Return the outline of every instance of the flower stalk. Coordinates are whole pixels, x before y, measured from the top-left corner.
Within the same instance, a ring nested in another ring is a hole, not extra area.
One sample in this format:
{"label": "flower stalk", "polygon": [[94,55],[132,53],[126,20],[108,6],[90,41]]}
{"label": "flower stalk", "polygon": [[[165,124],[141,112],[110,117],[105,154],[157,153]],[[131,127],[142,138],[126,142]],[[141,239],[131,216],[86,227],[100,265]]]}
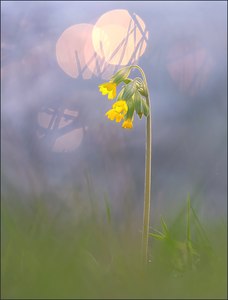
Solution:
{"label": "flower stalk", "polygon": [[142,244],[142,262],[145,266],[146,265],[148,261],[148,249],[149,233],[150,217],[150,213],[151,191],[151,170],[152,148],[152,138],[151,117],[150,96],[149,91],[145,74],[143,70],[138,66],[134,67],[138,69],[142,75],[144,84],[145,84],[146,88],[146,100],[149,110],[149,114],[146,119],[146,134],[145,157],[145,175],[144,198],[144,202],[143,221]]}
{"label": "flower stalk", "polygon": [[[117,73],[113,75],[108,83],[103,83],[98,87],[103,95],[108,94],[108,99],[114,99],[116,95],[116,87],[121,83],[125,84],[122,88],[112,109],[107,112],[106,115],[109,119],[118,123],[123,120],[122,128],[131,129],[133,126],[134,112],[136,112],[141,120],[143,114],[146,118],[146,134],[145,157],[145,174],[144,197],[143,225],[142,236],[142,254],[141,252],[143,266],[146,266],[148,261],[148,244],[149,236],[150,214],[151,188],[151,170],[152,148],[151,112],[150,101],[150,97],[146,77],[144,71],[137,65],[123,67]],[[141,73],[142,79],[138,77],[134,79],[128,78],[129,75],[132,69],[137,69]]]}

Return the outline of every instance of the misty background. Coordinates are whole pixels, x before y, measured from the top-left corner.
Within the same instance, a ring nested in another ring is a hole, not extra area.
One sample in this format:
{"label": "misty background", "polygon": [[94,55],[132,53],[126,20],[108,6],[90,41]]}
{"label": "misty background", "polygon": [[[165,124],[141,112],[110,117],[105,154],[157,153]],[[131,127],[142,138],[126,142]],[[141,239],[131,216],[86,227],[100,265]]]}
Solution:
{"label": "misty background", "polygon": [[[130,214],[141,223],[143,204],[145,140],[145,119],[140,120],[135,116],[133,131],[125,130],[118,124],[110,121],[103,115],[113,104],[100,94],[97,86],[106,80],[95,74],[89,79],[69,77],[59,66],[56,59],[56,43],[63,32],[72,25],[84,23],[94,24],[105,13],[112,10],[121,9],[127,10],[130,15],[137,14],[144,22],[149,35],[145,52],[136,62],[142,67],[146,74],[151,96],[153,142],[152,147],[152,213],[154,217],[167,214],[179,204],[185,204],[188,192],[199,207],[201,217],[207,219],[226,216],[227,184],[227,3],[223,1],[128,1],[124,2],[112,1],[77,2],[60,1],[54,2],[34,1],[24,2],[2,1],[1,6],[1,88],[2,146],[1,150],[2,172],[1,180],[3,197],[7,199],[13,197],[24,204],[40,198],[46,199],[52,209],[63,207],[68,211],[77,215],[83,208],[94,204],[104,210],[106,199],[110,202],[112,214],[117,220],[124,220],[126,214]],[[45,120],[57,112],[62,120],[62,126],[49,131]],[[74,135],[69,135],[75,128]]]}

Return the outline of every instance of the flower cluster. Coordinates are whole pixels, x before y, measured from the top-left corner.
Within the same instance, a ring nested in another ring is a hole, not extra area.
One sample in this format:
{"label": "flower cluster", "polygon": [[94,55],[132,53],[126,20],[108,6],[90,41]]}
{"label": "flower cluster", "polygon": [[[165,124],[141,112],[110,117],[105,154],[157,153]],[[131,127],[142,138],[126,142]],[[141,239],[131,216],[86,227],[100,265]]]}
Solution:
{"label": "flower cluster", "polygon": [[145,81],[138,77],[134,79],[128,78],[128,77],[133,66],[129,66],[123,68],[111,77],[110,81],[99,85],[99,89],[102,95],[108,95],[109,100],[116,98],[117,91],[117,86],[122,83],[124,84],[120,92],[117,97],[116,101],[110,110],[106,112],[106,116],[112,121],[116,121],[118,123],[123,121],[122,128],[126,128],[129,129],[133,128],[134,111],[136,112],[141,120],[142,115],[149,116],[149,108],[146,99],[148,95],[147,87]]}
{"label": "flower cluster", "polygon": [[117,101],[113,104],[112,109],[107,112],[106,115],[111,121],[116,120],[116,122],[120,122],[124,117],[126,114],[128,110],[128,105],[127,107],[126,101],[122,100],[118,100],[120,101]]}

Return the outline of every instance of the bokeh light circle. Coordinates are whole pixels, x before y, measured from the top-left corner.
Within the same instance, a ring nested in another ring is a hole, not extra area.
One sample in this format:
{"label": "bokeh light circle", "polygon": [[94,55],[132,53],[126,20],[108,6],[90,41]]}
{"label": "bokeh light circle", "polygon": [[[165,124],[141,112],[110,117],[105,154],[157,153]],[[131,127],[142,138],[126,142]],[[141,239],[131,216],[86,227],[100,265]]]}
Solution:
{"label": "bokeh light circle", "polygon": [[92,41],[94,49],[99,56],[104,59],[107,63],[117,65],[126,65],[130,63],[133,63],[138,60],[140,56],[142,56],[145,51],[147,43],[148,37],[148,32],[146,28],[145,24],[141,18],[135,14],[131,16],[127,10],[112,10],[102,15],[98,20],[94,26],[92,34]]}
{"label": "bokeh light circle", "polygon": [[[88,57],[88,55],[94,52],[92,44],[91,37],[93,25],[89,24],[76,24],[66,29],[61,35],[56,44],[56,55],[57,61],[59,65],[64,72],[71,77],[76,78],[81,75],[83,79],[90,79],[93,73],[88,69],[87,64],[85,57],[86,53]],[[84,48],[86,44],[87,48]]]}

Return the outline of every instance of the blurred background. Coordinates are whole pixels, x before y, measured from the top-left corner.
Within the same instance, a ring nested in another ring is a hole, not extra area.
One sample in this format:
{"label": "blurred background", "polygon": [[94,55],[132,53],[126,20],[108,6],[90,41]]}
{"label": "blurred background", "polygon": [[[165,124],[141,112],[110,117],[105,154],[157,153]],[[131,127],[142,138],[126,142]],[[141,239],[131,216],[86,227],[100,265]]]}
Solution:
{"label": "blurred background", "polygon": [[74,217],[96,206],[102,211],[108,201],[114,219],[121,223],[126,221],[126,215],[131,215],[137,226],[141,225],[143,206],[145,139],[145,119],[135,118],[133,130],[123,130],[119,124],[110,121],[103,115],[113,104],[100,94],[98,85],[108,80],[111,75],[124,65],[138,63],[146,73],[151,95],[153,143],[152,164],[152,207],[153,223],[161,214],[165,215],[178,205],[185,205],[188,192],[198,207],[201,217],[207,219],[224,217],[226,213],[227,183],[227,20],[226,1],[124,1],[97,1],[91,2],[81,1],[28,1],[2,1],[1,6],[1,36],[2,162],[2,193],[4,200],[13,198],[26,205],[35,199],[45,199],[51,210],[63,209]]}

